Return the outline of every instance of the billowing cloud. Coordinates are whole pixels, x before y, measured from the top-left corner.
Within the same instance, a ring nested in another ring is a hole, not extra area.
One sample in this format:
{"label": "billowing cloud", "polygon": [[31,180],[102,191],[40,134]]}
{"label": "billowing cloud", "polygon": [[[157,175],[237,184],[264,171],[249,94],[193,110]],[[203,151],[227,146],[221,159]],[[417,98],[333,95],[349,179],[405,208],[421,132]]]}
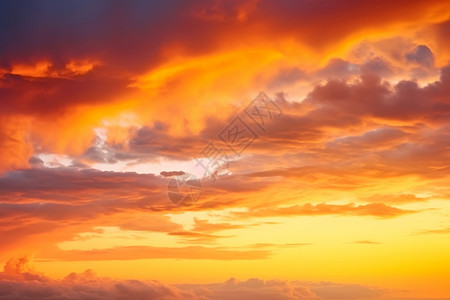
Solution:
{"label": "billowing cloud", "polygon": [[61,280],[55,280],[26,267],[28,259],[24,257],[14,261],[18,264],[15,269],[11,270],[10,265],[12,260],[7,263],[4,272],[0,273],[0,299],[8,299],[12,300],[21,299],[66,299],[70,300],[87,299],[127,299],[132,298],[145,299],[190,299],[213,300],[250,299],[323,300],[340,298],[351,299],[380,299],[385,293],[377,288],[359,285],[327,283],[319,283],[277,280],[265,280],[254,278],[243,281],[232,278],[222,283],[198,284],[188,284],[168,285],[155,280],[116,280],[106,277],[100,277],[93,271],[89,269],[81,273],[71,273]]}

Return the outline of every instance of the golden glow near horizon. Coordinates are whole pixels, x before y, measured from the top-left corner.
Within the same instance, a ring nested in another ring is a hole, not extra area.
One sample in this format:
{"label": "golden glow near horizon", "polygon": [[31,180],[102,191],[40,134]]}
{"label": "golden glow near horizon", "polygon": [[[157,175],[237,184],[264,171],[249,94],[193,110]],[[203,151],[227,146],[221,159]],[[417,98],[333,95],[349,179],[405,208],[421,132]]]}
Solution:
{"label": "golden glow near horizon", "polygon": [[[5,266],[0,275],[0,299],[90,299],[104,294],[101,299],[330,299],[447,299],[450,295],[450,64],[450,6],[447,1],[374,2],[362,1],[357,3],[259,0],[231,1],[217,0],[180,5],[138,2],[81,5],[71,1],[66,5],[39,1],[28,19],[3,18],[3,14],[31,13],[13,3],[0,3],[0,20],[6,20],[0,33],[0,93],[0,173],[0,262]],[[208,164],[207,173],[200,164]]]}

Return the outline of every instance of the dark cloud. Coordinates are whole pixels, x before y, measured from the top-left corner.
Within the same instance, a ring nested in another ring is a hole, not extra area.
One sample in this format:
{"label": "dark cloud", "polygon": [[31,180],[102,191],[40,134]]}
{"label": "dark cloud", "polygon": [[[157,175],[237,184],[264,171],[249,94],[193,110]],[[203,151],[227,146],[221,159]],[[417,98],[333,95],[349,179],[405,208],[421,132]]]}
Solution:
{"label": "dark cloud", "polygon": [[324,299],[364,299],[364,298],[368,299],[380,297],[383,295],[383,291],[378,288],[370,287],[359,285],[341,285],[330,283],[325,283],[320,286],[310,287],[313,292],[318,296]]}
{"label": "dark cloud", "polygon": [[[2,3],[1,29],[0,40],[6,45],[5,41],[9,41],[6,47],[2,47],[1,56],[6,62],[14,62],[26,58],[30,60],[38,58],[50,58],[58,64],[64,64],[68,59],[89,57],[100,58],[109,65],[113,63],[118,69],[121,65],[119,61],[128,68],[141,68],[149,63],[158,52],[160,48],[149,46],[166,42],[173,36],[170,32],[176,35],[176,25],[167,21],[179,17],[184,5],[176,5],[172,0],[162,3],[155,1],[140,1],[125,4],[119,2],[99,1],[95,3],[84,1],[73,3],[55,3],[51,1],[35,2],[26,7],[13,3]],[[161,30],[160,23],[165,23],[165,30]],[[105,53],[102,49],[109,49]]]}
{"label": "dark cloud", "polygon": [[364,63],[361,67],[361,73],[374,73],[382,77],[388,77],[388,76],[393,74],[393,72],[392,68],[389,63],[381,57],[375,57]]}
{"label": "dark cloud", "polygon": [[71,273],[62,279],[54,280],[28,267],[29,261],[27,257],[9,260],[5,267],[5,271],[0,273],[0,299],[17,300],[29,300],[33,299],[48,300],[62,299],[67,300],[79,300],[83,299],[96,300],[112,299],[173,300],[191,299],[198,300],[232,300],[236,299],[257,300],[306,300],[357,299],[385,299],[386,292],[374,287],[350,284],[340,284],[328,282],[306,282],[279,280],[278,279],[264,280],[257,278],[253,278],[243,281],[232,278],[223,283],[167,285],[156,280],[122,280],[99,276],[93,271],[89,269],[81,273]]}
{"label": "dark cloud", "polygon": [[317,75],[329,79],[347,79],[351,76],[358,75],[360,72],[360,66],[338,58],[333,58],[335,59],[331,59],[325,67],[317,72]]}
{"label": "dark cloud", "polygon": [[365,132],[362,136],[354,136],[338,138],[333,141],[329,142],[328,145],[330,151],[335,151],[340,148],[344,151],[346,151],[342,149],[361,151],[363,149],[375,150],[377,148],[382,148],[388,144],[388,145],[393,142],[397,142],[408,136],[408,134],[398,129],[394,128],[377,128],[377,129]]}
{"label": "dark cloud", "polygon": [[293,84],[299,80],[308,78],[304,71],[303,71],[298,68],[293,67],[291,68],[286,68],[280,69],[269,84],[268,83],[268,88],[273,89],[273,88],[277,89],[281,89],[286,86]]}
{"label": "dark cloud", "polygon": [[[218,1],[212,2],[202,0],[193,2],[161,1],[135,1],[131,3],[123,3],[119,1],[78,1],[74,3],[56,3],[52,1],[35,2],[25,7],[17,3],[2,3],[0,19],[0,43],[4,46],[0,52],[4,65],[19,60],[51,57],[58,65],[64,63],[67,59],[77,57],[98,57],[108,65],[131,70],[143,70],[162,58],[162,45],[178,44],[182,46],[186,52],[204,52],[212,49],[220,44],[220,38],[233,37],[236,44],[257,25],[265,32],[266,36],[296,35],[313,46],[319,47],[331,44],[345,37],[355,30],[378,25],[380,19],[385,23],[403,20],[413,20],[429,9],[426,1],[410,1],[407,7],[399,3],[385,2],[381,5],[374,1],[353,2],[344,4],[331,1],[305,1],[294,3],[288,0],[281,1],[275,5],[270,1]],[[359,15],[365,17],[355,18]]]}
{"label": "dark cloud", "polygon": [[2,107],[2,114],[27,114],[33,116],[46,116],[60,114],[65,114],[79,106],[86,105],[91,106],[110,103],[118,99],[122,96],[135,90],[128,87],[129,79],[123,78],[115,78],[105,75],[101,69],[75,78],[53,78],[49,77],[39,78],[35,78],[18,75],[5,74],[0,79],[0,103]]}
{"label": "dark cloud", "polygon": [[430,68],[434,66],[434,56],[431,50],[425,45],[419,45],[412,51],[406,54],[405,56],[408,61],[414,62],[418,64],[423,67]]}
{"label": "dark cloud", "polygon": [[164,171],[159,173],[161,174],[159,175],[166,177],[178,176],[183,175],[186,173],[182,171]]}
{"label": "dark cloud", "polygon": [[163,193],[167,182],[162,177],[151,174],[139,174],[131,172],[104,172],[92,169],[62,168],[36,168],[33,169],[17,171],[8,173],[0,179],[0,190],[3,192],[1,196],[5,202],[14,195],[14,202],[17,203],[22,199],[27,200],[33,199],[42,200],[51,200],[59,202],[67,202],[82,198],[91,200],[100,199],[114,201],[114,195],[119,199],[126,194],[140,195],[142,198],[157,193],[160,197]]}

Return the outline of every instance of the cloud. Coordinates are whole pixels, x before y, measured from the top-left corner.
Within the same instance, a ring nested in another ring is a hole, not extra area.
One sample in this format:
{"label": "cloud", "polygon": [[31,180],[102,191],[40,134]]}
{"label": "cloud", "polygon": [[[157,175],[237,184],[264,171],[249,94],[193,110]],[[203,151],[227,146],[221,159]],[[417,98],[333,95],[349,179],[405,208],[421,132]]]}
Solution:
{"label": "cloud", "polygon": [[[154,259],[218,260],[225,263],[240,259],[272,264],[271,258],[305,244],[273,241],[280,236],[270,233],[267,242],[247,241],[250,245],[239,248],[227,246],[259,226],[274,224],[260,221],[278,217],[329,216],[372,222],[401,222],[433,212],[427,206],[449,198],[445,188],[449,178],[450,116],[449,16],[450,8],[445,0],[400,2],[367,0],[343,3],[330,0],[318,1],[225,0],[183,2],[137,1],[126,3],[84,0],[70,3],[36,2],[25,6],[13,2],[0,4],[0,243],[2,258],[25,248],[37,253],[41,259],[60,261]],[[0,281],[0,299],[28,298],[71,299],[185,298],[196,299],[350,299],[383,297],[379,289],[355,285],[293,283],[255,279],[180,288],[156,282],[128,281],[99,278],[92,273],[74,274],[59,282],[32,270],[27,259],[8,260]],[[202,178],[203,196],[195,206],[175,206],[166,197],[168,177],[189,172],[187,165],[212,141],[225,148],[218,135],[251,101],[260,90],[267,90],[284,113],[272,121],[264,133],[250,118],[244,119],[259,137],[212,182]],[[118,239],[113,233],[100,231],[109,227],[125,235],[125,243],[97,250],[94,243]],[[373,250],[374,241],[363,238],[348,246]],[[56,247],[66,242],[79,245],[65,251]],[[447,234],[447,228],[424,231],[425,234]],[[143,236],[162,237],[142,245]],[[181,223],[192,217],[192,229]],[[118,171],[132,169],[143,174]],[[94,168],[116,170],[103,172]]]}
{"label": "cloud", "polygon": [[411,52],[406,54],[405,56],[408,61],[414,62],[418,64],[427,68],[430,68],[434,66],[434,56],[431,50],[425,45],[419,45]]}
{"label": "cloud", "polygon": [[169,218],[161,213],[149,210],[148,206],[166,205],[169,211],[172,206],[166,195],[167,180],[159,176],[148,174],[109,172],[103,172],[96,170],[80,170],[76,168],[61,168],[41,168],[11,172],[0,179],[0,188],[2,192],[0,204],[0,219],[1,225],[0,236],[2,240],[1,249],[5,251],[21,245],[36,248],[35,240],[44,239],[48,242],[37,247],[47,247],[53,243],[69,240],[76,236],[79,232],[85,232],[99,226],[116,226],[125,230],[133,230],[155,232],[168,232],[182,230],[181,226],[172,222]]}
{"label": "cloud", "polygon": [[[29,203],[29,199],[44,200],[68,204],[69,200],[75,205],[75,200],[84,197],[83,204],[89,203],[85,199],[98,200],[115,197],[119,200],[123,195],[131,196],[130,193],[138,197],[144,198],[157,192],[162,196],[167,180],[152,174],[139,174],[132,172],[104,172],[93,169],[80,169],[72,167],[61,167],[59,168],[37,168],[11,172],[0,178],[0,187],[3,199],[6,200],[6,196],[10,197],[14,194],[15,198],[14,205],[20,203],[22,199]],[[97,191],[108,191],[108,193],[100,195]],[[46,203],[49,205],[56,205],[53,203]]]}
{"label": "cloud", "polygon": [[292,84],[299,80],[308,78],[307,77],[307,76],[303,71],[298,68],[292,67],[293,68],[288,68],[280,69],[273,79],[272,82],[268,84],[269,89],[270,88],[275,88],[279,89]]}
{"label": "cloud", "polygon": [[5,116],[0,113],[0,122],[1,126],[0,135],[0,154],[2,158],[0,161],[0,172],[7,170],[10,171],[28,167],[28,158],[33,154],[33,144],[26,140],[27,130],[30,120],[26,118],[17,116]]}
{"label": "cloud", "polygon": [[439,229],[424,230],[419,233],[421,234],[449,234],[450,232],[450,227],[447,228]]}
{"label": "cloud", "polygon": [[380,194],[376,195],[374,195],[367,197],[362,198],[363,201],[376,203],[377,202],[396,204],[402,204],[420,202],[424,202],[428,201],[432,197],[419,197],[415,195],[411,194],[388,194],[386,195]]}
{"label": "cloud", "polygon": [[367,240],[361,240],[353,242],[355,244],[359,244],[374,245],[381,244],[381,243],[373,241]]}
{"label": "cloud", "polygon": [[[307,73],[315,73],[310,66],[298,67],[312,58],[314,65],[321,65],[323,57],[331,57],[333,49],[342,47],[350,43],[359,44],[362,36],[370,38],[370,33],[394,35],[401,32],[402,24],[429,24],[448,10],[438,2],[413,1],[406,7],[386,1],[381,5],[371,1],[342,5],[327,0],[324,5],[309,1],[294,4],[290,1],[281,1],[277,6],[266,0],[256,1],[200,1],[178,5],[171,3],[141,2],[122,4],[105,2],[61,4],[39,3],[26,8],[12,3],[2,5],[0,44],[5,45],[0,52],[0,95],[3,109],[0,114],[12,118],[3,122],[6,129],[15,127],[13,119],[26,116],[39,126],[23,125],[23,134],[16,135],[1,127],[5,138],[0,137],[0,148],[12,153],[0,166],[1,171],[29,167],[28,160],[34,152],[46,151],[67,153],[73,155],[85,154],[86,159],[109,162],[114,161],[104,157],[91,144],[95,137],[91,129],[101,125],[105,118],[118,118],[121,112],[130,111],[138,115],[143,127],[150,126],[154,120],[172,118],[173,130],[188,129],[195,133],[203,128],[202,120],[209,114],[222,118],[231,98],[243,99],[267,86],[276,88],[293,85]],[[354,75],[358,65],[379,74],[387,74],[389,67],[383,58],[375,56],[355,63],[348,58],[336,57],[323,71],[323,76],[333,78]],[[170,157],[185,156],[192,148],[168,144],[166,149],[158,141],[165,136],[160,132],[154,149]],[[408,54],[409,59],[426,67],[429,63],[431,50],[419,44],[416,49]],[[185,107],[179,111],[177,104],[181,97],[189,97],[193,108],[214,100],[209,112]],[[139,134],[132,145],[143,150],[149,150],[150,144],[139,144]],[[150,77],[150,84],[144,87],[140,86],[140,78]],[[284,53],[285,44],[291,45],[293,49]],[[377,30],[380,18],[385,26]],[[290,56],[301,58],[293,63]],[[121,20],[113,25],[110,19]],[[436,7],[440,9],[440,14],[434,14]],[[255,59],[259,64],[247,64]],[[271,40],[281,48],[273,47]],[[355,19],[356,14],[366,17]],[[249,45],[258,51],[247,49]],[[241,62],[247,66],[241,69]],[[34,26],[40,24],[39,30]]]}
{"label": "cloud", "polygon": [[338,138],[328,143],[329,149],[335,151],[339,148],[349,151],[353,149],[357,149],[361,152],[361,148],[368,148],[373,152],[377,147],[382,148],[391,142],[397,143],[407,136],[407,133],[395,128],[377,128],[377,129],[365,132],[362,136],[352,136],[348,137]]}
{"label": "cloud", "polygon": [[301,285],[296,285],[286,281],[276,280],[269,280],[265,281],[257,278],[252,278],[242,282],[232,278],[224,284],[219,284],[211,285],[210,288],[214,295],[212,299],[221,299],[225,300],[232,299],[278,299],[282,300],[293,299],[309,299],[307,300],[319,299],[310,290],[310,289]]}
{"label": "cloud", "polygon": [[182,171],[170,171],[168,172],[164,171],[159,173],[161,174],[159,175],[166,177],[178,176],[183,175],[186,173]]}
{"label": "cloud", "polygon": [[381,57],[375,57],[364,63],[361,67],[361,73],[374,73],[380,76],[387,77],[392,74],[394,73],[389,63]]}
{"label": "cloud", "polygon": [[[34,271],[29,272],[21,267],[12,273],[9,269],[10,261],[4,271],[0,273],[0,299],[14,300],[19,299],[68,299],[72,300],[83,299],[128,299],[132,298],[141,299],[197,299],[201,300],[228,299],[317,299],[308,288],[298,284],[292,285],[288,281],[272,280],[266,281],[259,279],[251,279],[241,282],[233,278],[224,283],[212,284],[180,285],[167,285],[155,280],[142,281],[138,280],[116,280],[105,277],[99,277],[91,269],[81,273],[71,273],[63,279],[59,280],[51,279],[42,274],[38,276]],[[29,261],[27,257],[18,258],[20,266]]]}
{"label": "cloud", "polygon": [[130,246],[123,246],[106,249],[80,250],[50,250],[46,253],[42,252],[39,258],[46,259],[58,259],[66,261],[88,261],[111,260],[155,259],[166,258],[191,259],[230,260],[256,260],[266,258],[272,254],[269,250],[232,250],[225,247],[209,247],[197,246],[175,247]]}
{"label": "cloud", "polygon": [[15,275],[21,274],[24,273],[29,273],[33,269],[30,264],[32,260],[31,258],[27,256],[23,256],[23,257],[9,259],[5,264],[4,269],[4,274]]}
{"label": "cloud", "polygon": [[299,216],[322,215],[339,215],[362,216],[370,216],[382,218],[390,218],[417,212],[418,211],[405,210],[379,203],[374,203],[363,205],[356,205],[352,203],[340,205],[323,203],[314,205],[315,204],[307,203],[306,204],[287,207],[268,208],[264,208],[253,210],[246,212],[233,212],[233,214],[242,218],[259,217],[276,217]]}
{"label": "cloud", "polygon": [[128,299],[132,298],[139,299],[202,299],[193,293],[181,290],[173,286],[166,285],[156,281],[120,280],[114,280],[104,277],[99,277],[91,270],[87,270],[83,273],[78,274],[74,273],[70,274],[62,280],[54,280],[42,275],[39,277],[28,272],[23,272],[19,274],[10,275],[6,270],[0,274],[0,299],[16,300],[23,299],[38,299],[42,300],[47,299],[65,299],[69,300],[88,299],[96,300],[109,299]]}
{"label": "cloud", "polygon": [[249,248],[263,249],[270,248],[290,248],[303,246],[312,245],[309,243],[295,243],[279,244],[261,243],[258,243],[254,244],[248,245]]}
{"label": "cloud", "polygon": [[188,243],[193,243],[191,244],[200,243],[204,244],[213,243],[216,239],[235,237],[231,235],[224,236],[226,235],[221,235],[207,234],[199,232],[191,231],[178,231],[176,232],[169,232],[168,234],[172,236],[177,236],[182,238],[181,242]]}
{"label": "cloud", "polygon": [[211,223],[207,220],[201,220],[197,218],[194,218],[194,226],[193,230],[195,231],[202,232],[214,232],[228,230],[241,229],[246,228],[250,226],[258,225],[259,224],[245,225],[226,223]]}
{"label": "cloud", "polygon": [[[11,300],[35,299],[44,300],[62,299],[75,300],[131,299],[129,298],[147,300],[153,299],[170,300],[186,299],[209,300],[229,300],[240,299],[244,300],[261,299],[299,300],[370,299],[374,300],[413,299],[419,300],[432,299],[417,297],[413,298],[397,297],[392,295],[393,291],[371,286],[356,284],[346,284],[324,281],[320,282],[294,281],[275,279],[266,280],[258,278],[251,278],[243,281],[233,278],[220,283],[172,284],[165,284],[156,280],[144,280],[114,279],[97,275],[93,270],[88,269],[81,273],[73,272],[61,279],[52,279],[30,267],[32,259],[26,256],[11,258],[5,265],[4,271],[0,273],[0,299]],[[436,299],[447,300],[447,298],[432,298]]]}
{"label": "cloud", "polygon": [[357,65],[344,60],[339,58],[332,58],[325,67],[317,72],[317,75],[329,79],[347,79],[351,76],[358,75],[360,72],[360,67]]}
{"label": "cloud", "polygon": [[[150,299],[173,300],[184,299],[215,300],[248,299],[311,300],[344,298],[351,299],[364,299],[381,295],[375,288],[356,285],[325,283],[304,283],[295,281],[275,280],[265,280],[254,278],[243,281],[232,278],[222,283],[168,285],[155,280],[121,280],[98,276],[95,272],[89,269],[81,273],[71,273],[61,280],[55,280],[40,274],[21,269],[16,273],[12,274],[6,270],[0,273],[0,299],[16,300],[21,299],[38,299],[42,300],[59,299],[75,300],[82,299],[96,300],[109,299]],[[19,260],[28,260],[25,258],[20,258]]]}
{"label": "cloud", "polygon": [[310,288],[319,298],[325,299],[375,299],[380,297],[383,293],[380,289],[359,285],[342,285],[330,283],[325,283]]}

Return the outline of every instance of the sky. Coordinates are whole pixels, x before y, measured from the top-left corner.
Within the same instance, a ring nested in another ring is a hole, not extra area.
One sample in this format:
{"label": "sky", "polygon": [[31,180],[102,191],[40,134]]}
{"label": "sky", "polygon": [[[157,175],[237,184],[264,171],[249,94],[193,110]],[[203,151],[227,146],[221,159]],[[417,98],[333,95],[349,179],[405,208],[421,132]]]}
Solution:
{"label": "sky", "polygon": [[172,299],[227,300],[232,299],[325,300],[401,300],[450,299],[450,3],[445,0],[374,1],[286,0],[46,1],[1,1],[0,11],[0,299],[143,299]]}

